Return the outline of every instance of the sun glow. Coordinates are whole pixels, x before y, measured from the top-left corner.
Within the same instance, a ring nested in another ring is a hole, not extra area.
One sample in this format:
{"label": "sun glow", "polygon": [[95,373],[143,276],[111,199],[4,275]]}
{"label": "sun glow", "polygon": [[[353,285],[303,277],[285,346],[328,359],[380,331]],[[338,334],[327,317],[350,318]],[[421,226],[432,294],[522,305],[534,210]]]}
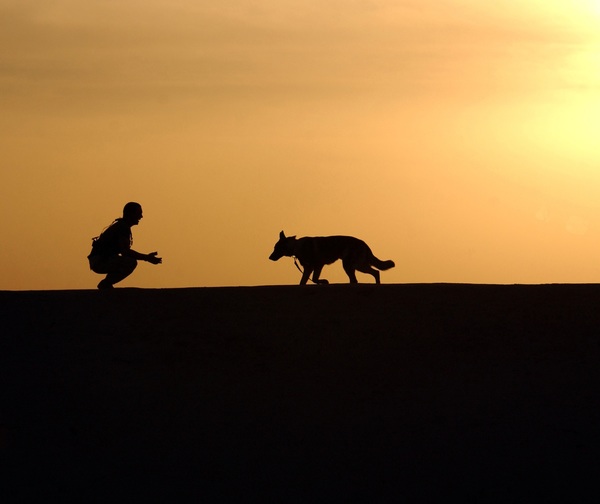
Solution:
{"label": "sun glow", "polygon": [[600,92],[600,43],[591,43],[570,56],[567,67],[567,75],[572,85],[578,87],[580,90]]}
{"label": "sun glow", "polygon": [[588,12],[598,16],[600,16],[600,1],[596,0],[582,0],[584,7]]}
{"label": "sun glow", "polygon": [[477,0],[380,0],[376,2],[264,1],[237,0],[208,4],[191,0],[147,0],[142,13],[134,0],[29,2],[11,0],[0,18],[0,36],[9,50],[0,55],[0,161],[4,176],[0,192],[5,217],[19,209],[19,218],[1,221],[0,263],[12,265],[0,279],[0,289],[93,288],[98,281],[85,263],[90,239],[112,220],[127,200],[143,203],[146,219],[134,232],[135,246],[142,252],[158,250],[165,260],[160,268],[140,267],[128,285],[158,287],[295,283],[294,265],[272,265],[267,258],[279,230],[298,235],[351,234],[366,240],[380,253],[405,265],[386,273],[386,282],[598,282],[600,274],[596,253],[600,246],[600,154],[597,139],[600,123],[600,0],[505,0],[496,3]]}

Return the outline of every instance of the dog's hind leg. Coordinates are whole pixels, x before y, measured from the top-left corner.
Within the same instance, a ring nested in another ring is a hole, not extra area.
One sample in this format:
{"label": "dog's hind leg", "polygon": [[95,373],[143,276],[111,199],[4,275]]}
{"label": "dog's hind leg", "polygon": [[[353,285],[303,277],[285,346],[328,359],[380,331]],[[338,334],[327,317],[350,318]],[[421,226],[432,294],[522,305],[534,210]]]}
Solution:
{"label": "dog's hind leg", "polygon": [[350,283],[358,283],[358,281],[356,277],[355,270],[354,266],[353,266],[346,262],[343,263],[343,268],[346,273],[349,277]]}
{"label": "dog's hind leg", "polygon": [[374,277],[376,284],[380,284],[380,272],[377,270],[369,266],[364,267],[358,268],[358,271],[368,274],[372,275]]}

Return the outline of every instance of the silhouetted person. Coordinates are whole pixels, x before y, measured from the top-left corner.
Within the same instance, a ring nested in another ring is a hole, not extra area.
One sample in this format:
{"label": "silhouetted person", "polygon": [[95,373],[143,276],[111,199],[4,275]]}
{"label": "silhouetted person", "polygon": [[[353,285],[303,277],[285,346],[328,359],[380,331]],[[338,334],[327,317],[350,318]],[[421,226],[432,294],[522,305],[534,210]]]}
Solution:
{"label": "silhouetted person", "polygon": [[123,209],[123,217],[117,219],[97,237],[93,239],[92,250],[88,257],[91,270],[99,274],[106,274],[105,278],[98,284],[98,289],[109,289],[127,277],[135,270],[138,260],[146,261],[156,265],[162,263],[162,258],[157,257],[157,252],[146,254],[139,253],[131,248],[133,241],[131,227],[138,224],[143,215],[141,204],[133,202],[128,202]]}

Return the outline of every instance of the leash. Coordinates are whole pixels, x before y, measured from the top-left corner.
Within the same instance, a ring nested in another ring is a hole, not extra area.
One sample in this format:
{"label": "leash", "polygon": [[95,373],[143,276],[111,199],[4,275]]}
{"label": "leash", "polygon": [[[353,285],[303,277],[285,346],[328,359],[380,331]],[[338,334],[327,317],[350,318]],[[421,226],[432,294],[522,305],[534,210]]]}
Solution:
{"label": "leash", "polygon": [[[296,256],[292,256],[294,260],[294,263],[297,269],[304,275],[304,271],[303,271],[298,263]],[[310,278],[309,279],[310,281],[316,284],[316,282]]]}

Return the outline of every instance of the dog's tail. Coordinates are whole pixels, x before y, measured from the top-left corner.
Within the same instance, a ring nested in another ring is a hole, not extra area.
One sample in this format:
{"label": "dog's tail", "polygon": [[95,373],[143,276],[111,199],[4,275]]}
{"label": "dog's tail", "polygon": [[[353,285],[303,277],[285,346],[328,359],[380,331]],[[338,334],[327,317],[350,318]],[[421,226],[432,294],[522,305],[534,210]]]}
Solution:
{"label": "dog's tail", "polygon": [[374,256],[373,257],[373,266],[380,270],[384,271],[392,268],[395,267],[395,263],[391,260],[389,260],[383,261]]}

